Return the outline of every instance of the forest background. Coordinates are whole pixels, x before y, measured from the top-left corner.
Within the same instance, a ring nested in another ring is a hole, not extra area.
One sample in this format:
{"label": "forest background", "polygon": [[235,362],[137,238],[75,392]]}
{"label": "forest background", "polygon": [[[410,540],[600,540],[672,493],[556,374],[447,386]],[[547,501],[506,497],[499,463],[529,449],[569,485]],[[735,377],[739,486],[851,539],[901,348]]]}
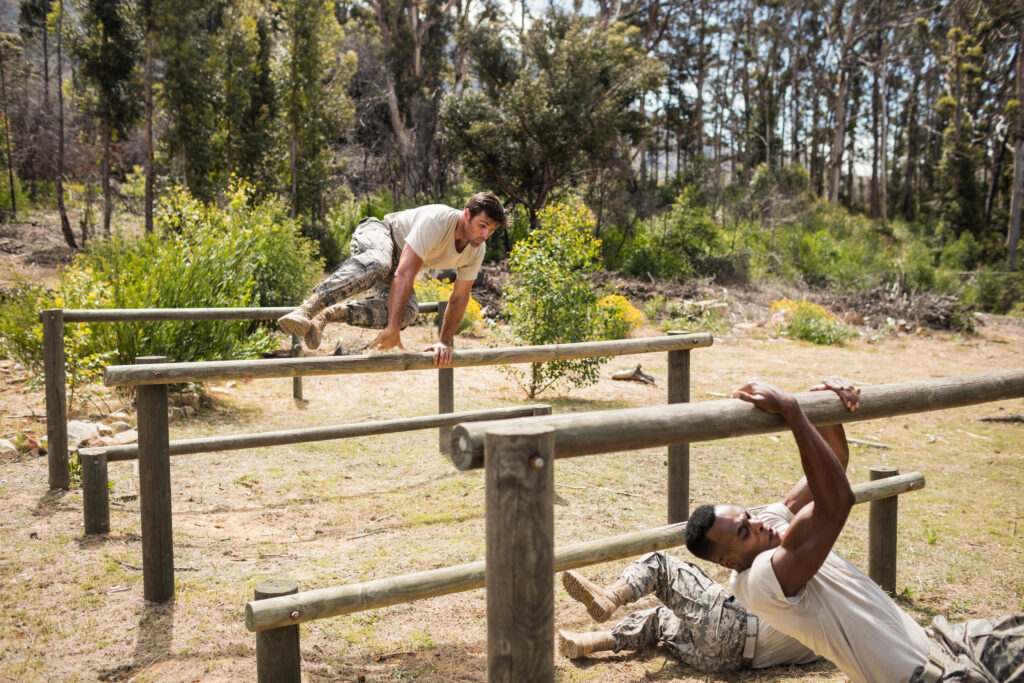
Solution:
{"label": "forest background", "polygon": [[[4,3],[2,52],[3,210],[8,219],[29,207],[58,206],[63,237],[76,250],[104,238],[182,232],[183,211],[270,211],[259,225],[289,222],[316,245],[322,269],[343,258],[356,219],[426,202],[461,203],[473,190],[492,189],[515,211],[511,226],[488,245],[488,257],[499,260],[540,224],[538,214],[549,202],[576,201],[588,207],[603,267],[647,278],[781,278],[812,287],[861,292],[883,284],[949,293],[982,310],[1009,313],[1024,295],[1018,256],[1024,159],[1024,11],[1017,2],[960,0],[932,5],[885,0],[732,1],[662,0],[535,5],[482,0],[263,1],[259,0],[25,0]],[[307,285],[305,281],[248,291],[254,305],[291,305]]]}

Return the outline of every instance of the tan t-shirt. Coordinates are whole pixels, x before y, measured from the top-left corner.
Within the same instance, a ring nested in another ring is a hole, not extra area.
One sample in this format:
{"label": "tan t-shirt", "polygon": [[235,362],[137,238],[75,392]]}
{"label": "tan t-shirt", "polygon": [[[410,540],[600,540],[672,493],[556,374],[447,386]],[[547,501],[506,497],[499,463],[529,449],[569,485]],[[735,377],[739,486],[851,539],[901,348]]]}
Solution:
{"label": "tan t-shirt", "polygon": [[[872,580],[835,552],[831,552],[822,567],[798,594],[792,597],[785,596],[771,564],[775,549],[758,554],[749,570],[731,574],[730,587],[740,604],[780,631],[788,634],[833,662],[855,683],[883,683],[908,681],[917,667],[925,664],[930,642],[922,627],[900,609]],[[794,515],[783,503],[775,503],[756,516],[781,534],[786,530]]]}
{"label": "tan t-shirt", "polygon": [[446,269],[457,269],[457,280],[475,280],[485,253],[485,245],[476,247],[468,243],[461,253],[455,249],[455,231],[459,218],[463,212],[445,205],[433,204],[388,214],[382,219],[391,232],[399,254],[407,243],[423,261],[423,268]]}

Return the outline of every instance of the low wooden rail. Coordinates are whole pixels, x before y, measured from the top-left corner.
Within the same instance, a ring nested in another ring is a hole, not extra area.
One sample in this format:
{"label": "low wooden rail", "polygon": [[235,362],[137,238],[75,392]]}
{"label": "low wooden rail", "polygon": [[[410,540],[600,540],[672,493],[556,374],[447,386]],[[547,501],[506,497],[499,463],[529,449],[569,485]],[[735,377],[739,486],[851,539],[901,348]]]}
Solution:
{"label": "low wooden rail", "polygon": [[[337,587],[294,592],[295,583],[278,579],[279,584],[288,583],[290,594],[261,599],[265,591],[257,590],[260,595],[245,605],[245,621],[247,629],[258,634],[282,632],[280,637],[257,639],[257,666],[262,680],[270,665],[261,662],[291,662],[286,670],[275,669],[273,674],[286,680],[300,680],[299,659],[295,653],[298,624],[310,621],[481,588],[486,585],[487,564],[484,560],[460,565]],[[634,556],[684,545],[686,524],[682,522],[554,548],[552,556],[552,571],[557,572]],[[925,487],[925,478],[920,472],[914,472],[854,485],[853,490],[857,504],[875,501],[889,503],[891,514],[869,526],[869,547],[894,542],[896,535],[896,496]],[[541,579],[541,584],[551,586],[551,575]],[[750,508],[754,512],[765,506]]]}
{"label": "low wooden rail", "polygon": [[[68,489],[70,485],[70,473],[67,443],[67,407],[64,334],[64,324],[69,323],[133,322],[240,320],[275,320],[294,309],[287,307],[256,307],[252,308],[169,308],[137,309],[45,309],[39,313],[43,329],[44,371],[48,460],[48,481],[50,489]],[[424,314],[439,311],[439,302],[424,302],[419,304],[419,311]],[[301,377],[293,378],[293,397],[302,401]],[[301,351],[301,340],[292,335],[292,353],[297,357]]]}
{"label": "low wooden rail", "polygon": [[[396,433],[400,432],[447,427],[462,423],[486,420],[499,420],[549,414],[552,408],[544,403],[491,409],[328,426],[168,441],[168,455],[172,456],[255,448]],[[101,534],[109,532],[108,462],[139,460],[139,444],[85,448],[79,450],[79,460],[82,467],[82,478],[84,525],[86,534]]]}
{"label": "low wooden rail", "polygon": [[[169,466],[170,446],[167,424],[167,384],[218,379],[243,379],[425,369],[435,369],[432,353],[401,353],[385,355],[188,363],[167,363],[163,357],[138,358],[132,366],[110,366],[104,369],[107,386],[137,386],[140,480],[140,505],[142,513],[143,574],[163,577],[144,582],[145,599],[161,603],[173,597],[173,547],[170,530],[171,506]],[[592,357],[603,357],[661,351],[669,353],[669,364],[673,366],[673,354],[688,354],[690,349],[710,346],[714,341],[709,333],[637,339],[569,344],[454,351],[451,367],[540,362]],[[688,477],[668,481],[669,500],[680,497],[688,500]],[[688,372],[669,374],[669,398],[681,394],[672,383],[689,382]],[[99,479],[100,465],[90,467]],[[105,487],[105,482],[93,481],[90,486]],[[675,468],[677,474],[685,468]],[[669,518],[669,522],[683,521]]]}

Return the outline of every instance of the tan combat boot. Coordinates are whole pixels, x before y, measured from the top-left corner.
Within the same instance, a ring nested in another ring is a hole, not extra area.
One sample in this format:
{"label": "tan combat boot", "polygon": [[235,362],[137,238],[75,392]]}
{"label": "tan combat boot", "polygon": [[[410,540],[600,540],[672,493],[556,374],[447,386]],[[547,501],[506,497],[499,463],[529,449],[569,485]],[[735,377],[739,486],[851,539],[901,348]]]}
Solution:
{"label": "tan combat boot", "polygon": [[632,598],[632,591],[628,584],[621,580],[606,589],[575,572],[570,570],[563,573],[563,585],[570,596],[584,605],[592,618],[598,622],[605,622],[613,615],[617,608],[630,602]]}
{"label": "tan combat boot", "polygon": [[579,633],[574,633],[558,630],[558,637],[559,652],[568,659],[577,659],[595,652],[611,650],[616,646],[611,631],[606,631]]}
{"label": "tan combat boot", "polygon": [[278,325],[284,332],[300,337],[304,337],[307,333],[311,324],[311,320],[323,309],[322,305],[317,302],[313,296],[305,301],[292,311],[278,319]]}
{"label": "tan combat boot", "polygon": [[349,318],[348,304],[343,302],[329,307],[320,314],[311,320],[309,328],[304,337],[304,341],[308,349],[315,349],[320,346],[322,339],[322,333],[323,329],[328,323],[337,322],[346,322]]}

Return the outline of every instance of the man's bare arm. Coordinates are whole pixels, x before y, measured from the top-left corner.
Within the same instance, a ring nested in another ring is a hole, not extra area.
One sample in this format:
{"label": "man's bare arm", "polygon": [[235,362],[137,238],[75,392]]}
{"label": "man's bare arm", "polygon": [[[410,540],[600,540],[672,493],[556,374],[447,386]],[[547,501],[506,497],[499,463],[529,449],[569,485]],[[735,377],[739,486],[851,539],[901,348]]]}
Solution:
{"label": "man's bare arm", "polygon": [[404,350],[400,336],[401,326],[404,310],[412,293],[416,276],[424,261],[419,256],[410,246],[406,245],[403,250],[391,286],[388,299],[388,322],[386,328],[382,330],[368,348],[385,350],[396,347]]}
{"label": "man's bare arm", "polygon": [[448,300],[442,325],[438,343],[427,347],[427,351],[434,351],[434,364],[440,368],[445,367],[451,362],[454,338],[466,309],[471,295],[473,280],[456,280]]}
{"label": "man's bare arm", "polygon": [[[855,411],[859,403],[860,390],[849,380],[842,377],[830,377],[825,379],[820,383],[810,388],[811,391],[833,390],[837,394],[849,410]],[[845,471],[848,465],[849,457],[849,449],[842,423],[834,425],[818,426],[816,430],[830,447]],[[813,500],[805,476],[793,488],[785,499],[786,506],[795,514]]]}
{"label": "man's bare arm", "polygon": [[812,501],[799,511],[783,537],[781,545],[772,556],[772,563],[777,578],[785,594],[790,597],[799,592],[819,569],[827,557],[844,525],[855,500],[843,467],[827,443],[810,422],[793,396],[761,382],[755,381],[738,390],[733,396],[754,404],[764,410],[781,415],[790,427],[797,445]]}

